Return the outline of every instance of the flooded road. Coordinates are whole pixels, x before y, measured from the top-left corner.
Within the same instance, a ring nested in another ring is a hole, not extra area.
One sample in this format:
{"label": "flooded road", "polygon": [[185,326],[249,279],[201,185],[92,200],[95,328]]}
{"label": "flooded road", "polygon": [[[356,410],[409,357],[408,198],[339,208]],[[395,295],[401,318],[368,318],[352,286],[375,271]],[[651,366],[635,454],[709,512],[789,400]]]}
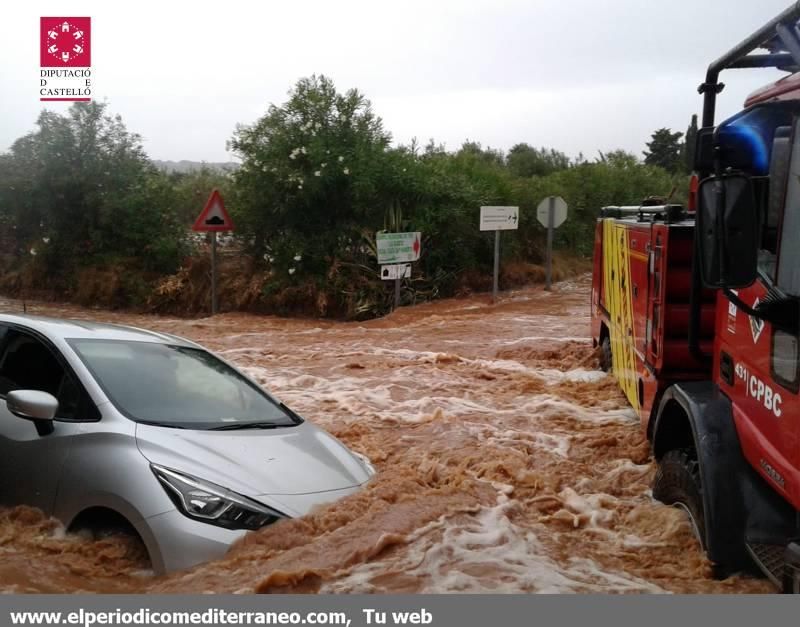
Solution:
{"label": "flooded road", "polygon": [[[100,539],[65,534],[61,525],[26,507],[0,510],[0,591],[213,592],[771,592],[765,581],[741,577],[715,582],[682,512],[651,501],[649,486],[655,470],[637,420],[611,378],[598,371],[589,336],[589,282],[587,278],[557,285],[551,294],[536,287],[506,294],[496,306],[484,295],[403,309],[384,319],[361,323],[339,323],[226,314],[209,319],[183,320],[38,305],[27,307],[31,313],[122,322],[191,337],[240,366],[288,405],[371,459],[379,472],[364,491],[300,519],[283,521],[246,537],[224,559],[165,577],[153,576],[140,546],[130,539],[115,537]],[[4,300],[0,309],[21,311],[20,303]]]}

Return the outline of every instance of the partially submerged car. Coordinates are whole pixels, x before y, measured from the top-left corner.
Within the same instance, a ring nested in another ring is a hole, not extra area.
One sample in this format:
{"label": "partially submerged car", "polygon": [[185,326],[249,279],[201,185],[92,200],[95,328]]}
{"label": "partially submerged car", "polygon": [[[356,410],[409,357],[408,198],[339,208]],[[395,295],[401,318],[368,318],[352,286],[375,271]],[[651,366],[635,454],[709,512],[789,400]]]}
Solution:
{"label": "partially submerged car", "polygon": [[295,413],[231,365],[188,339],[125,326],[0,314],[0,417],[0,503],[7,505],[27,504],[61,520],[69,528],[100,528],[106,525],[132,527],[144,542],[156,573],[185,568],[223,555],[234,540],[283,518],[305,515],[312,507],[352,494],[375,473],[368,460]]}

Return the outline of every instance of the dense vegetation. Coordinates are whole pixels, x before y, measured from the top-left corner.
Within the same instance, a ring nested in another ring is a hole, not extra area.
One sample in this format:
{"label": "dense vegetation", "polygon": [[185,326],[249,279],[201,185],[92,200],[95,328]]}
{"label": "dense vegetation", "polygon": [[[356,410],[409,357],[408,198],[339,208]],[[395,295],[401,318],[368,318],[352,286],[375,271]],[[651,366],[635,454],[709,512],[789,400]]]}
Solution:
{"label": "dense vegetation", "polygon": [[518,143],[507,154],[469,141],[452,153],[434,142],[396,147],[368,100],[356,90],[339,93],[328,78],[315,76],[298,81],[284,104],[270,106],[263,118],[236,128],[228,146],[241,160],[240,168],[168,173],[157,169],[143,152],[141,140],[101,103],[75,103],[66,115],[43,111],[33,132],[17,140],[8,153],[0,155],[0,235],[4,243],[0,288],[19,294],[50,294],[86,302],[170,309],[198,307],[180,296],[207,280],[200,243],[187,230],[213,186],[220,188],[238,228],[225,261],[246,285],[221,305],[344,316],[376,315],[388,310],[390,291],[379,281],[374,242],[377,229],[422,231],[424,253],[404,291],[406,301],[429,298],[483,286],[492,266],[492,236],[478,231],[478,208],[487,204],[520,206],[520,229],[504,235],[504,258],[518,267],[532,267],[542,262],[544,231],[535,220],[535,207],[545,195],[562,195],[570,205],[570,218],[557,233],[556,247],[575,256],[590,256],[597,208],[610,204],[636,204],[649,195],[668,196],[685,187],[686,159],[681,135],[662,128],[654,133],[644,160],[622,151],[572,159],[557,150]]}

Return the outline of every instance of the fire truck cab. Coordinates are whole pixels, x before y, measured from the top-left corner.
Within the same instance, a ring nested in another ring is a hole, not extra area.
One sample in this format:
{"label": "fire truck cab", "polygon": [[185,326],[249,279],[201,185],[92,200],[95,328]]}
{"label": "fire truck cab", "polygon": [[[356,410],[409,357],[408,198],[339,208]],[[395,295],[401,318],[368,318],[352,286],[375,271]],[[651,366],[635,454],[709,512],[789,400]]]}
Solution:
{"label": "fire truck cab", "polygon": [[[631,207],[605,207],[596,228],[592,300],[592,332],[595,344],[602,348],[603,366],[612,371],[650,438],[658,469],[652,490],[655,498],[685,509],[710,560],[721,575],[757,566],[785,591],[800,592],[800,259],[800,6],[798,2],[710,65],[700,92],[704,98],[703,116],[695,150],[695,170],[687,207],[652,203]],[[742,112],[715,124],[716,95],[725,87],[718,79],[724,69],[770,67],[789,71],[789,76],[750,95]]]}

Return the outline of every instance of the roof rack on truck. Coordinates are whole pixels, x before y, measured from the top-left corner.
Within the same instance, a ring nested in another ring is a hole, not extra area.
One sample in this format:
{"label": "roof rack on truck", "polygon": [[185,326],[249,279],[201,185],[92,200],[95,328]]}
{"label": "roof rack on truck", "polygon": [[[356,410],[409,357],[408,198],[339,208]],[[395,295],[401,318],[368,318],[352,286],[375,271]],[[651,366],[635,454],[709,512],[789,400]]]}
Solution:
{"label": "roof rack on truck", "polygon": [[[800,0],[709,65],[704,83],[699,86],[698,90],[704,97],[702,127],[714,127],[716,95],[724,89],[724,83],[719,82],[719,74],[726,69],[757,68],[775,68],[789,72],[796,72],[800,67],[800,31],[797,24],[800,19]],[[761,49],[767,50],[767,53],[753,53]]]}
{"label": "roof rack on truck", "polygon": [[682,205],[676,204],[663,204],[661,205],[617,206],[607,206],[602,208],[600,212],[600,218],[624,218],[635,217],[641,222],[650,221],[658,221],[670,223],[686,219],[687,215],[686,209]]}

